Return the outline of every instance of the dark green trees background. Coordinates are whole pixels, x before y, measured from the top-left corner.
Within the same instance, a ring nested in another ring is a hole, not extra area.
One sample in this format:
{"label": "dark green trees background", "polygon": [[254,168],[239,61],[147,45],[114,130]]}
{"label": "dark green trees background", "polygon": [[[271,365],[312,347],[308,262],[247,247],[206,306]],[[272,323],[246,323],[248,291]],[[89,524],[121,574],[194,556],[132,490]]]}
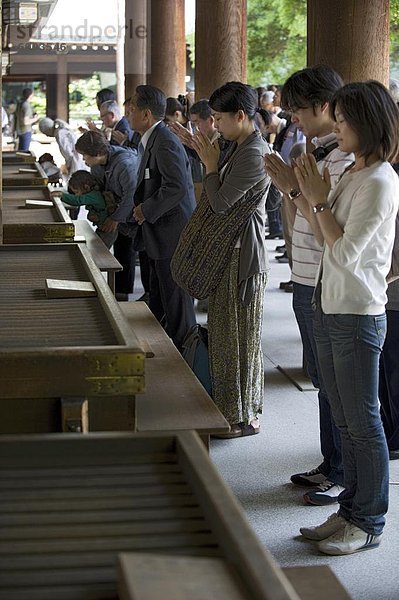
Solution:
{"label": "dark green trees background", "polygon": [[[283,82],[291,73],[306,66],[306,0],[248,0],[248,83],[256,86]],[[399,0],[390,0],[390,73],[391,77],[399,78]]]}

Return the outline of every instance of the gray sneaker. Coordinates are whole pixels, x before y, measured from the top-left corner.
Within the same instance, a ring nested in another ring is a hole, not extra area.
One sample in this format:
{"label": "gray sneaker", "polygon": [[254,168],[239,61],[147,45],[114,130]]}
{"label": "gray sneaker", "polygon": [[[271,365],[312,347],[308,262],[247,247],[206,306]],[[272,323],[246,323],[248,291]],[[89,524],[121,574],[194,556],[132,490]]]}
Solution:
{"label": "gray sneaker", "polygon": [[375,535],[369,534],[352,523],[347,522],[344,528],[337,531],[329,537],[319,542],[318,545],[319,550],[325,554],[332,555],[345,555],[377,547],[380,543],[382,535]]}
{"label": "gray sneaker", "polygon": [[345,528],[348,523],[344,518],[338,515],[338,513],[333,513],[325,522],[318,526],[314,527],[306,528],[307,527],[300,528],[300,534],[307,539],[314,541],[319,541],[324,540],[329,537],[336,533]]}

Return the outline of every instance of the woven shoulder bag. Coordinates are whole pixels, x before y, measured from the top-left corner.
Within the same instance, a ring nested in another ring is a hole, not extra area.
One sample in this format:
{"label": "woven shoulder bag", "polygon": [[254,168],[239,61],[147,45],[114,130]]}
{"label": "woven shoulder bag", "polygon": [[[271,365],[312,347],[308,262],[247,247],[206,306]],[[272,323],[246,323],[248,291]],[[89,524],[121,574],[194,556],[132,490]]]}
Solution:
{"label": "woven shoulder bag", "polygon": [[264,197],[266,189],[255,189],[233,205],[228,212],[221,214],[216,214],[210,206],[206,192],[204,187],[200,199],[190,220],[183,230],[171,262],[172,275],[178,285],[195,298],[200,299],[207,298],[215,289],[219,283],[228,264],[237,241],[243,228]]}

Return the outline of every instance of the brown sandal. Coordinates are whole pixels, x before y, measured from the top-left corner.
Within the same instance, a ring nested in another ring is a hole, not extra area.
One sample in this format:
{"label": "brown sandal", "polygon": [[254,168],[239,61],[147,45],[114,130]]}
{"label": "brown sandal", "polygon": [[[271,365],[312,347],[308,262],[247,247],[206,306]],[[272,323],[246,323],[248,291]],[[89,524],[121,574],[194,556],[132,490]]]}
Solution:
{"label": "brown sandal", "polygon": [[260,431],[260,427],[256,427],[256,428],[251,424],[247,424],[249,425],[242,425],[240,426],[242,430],[242,435],[243,437],[248,436],[255,435],[259,433]]}
{"label": "brown sandal", "polygon": [[225,439],[230,439],[249,436],[258,434],[260,431],[260,427],[255,427],[251,424],[246,425],[242,423],[235,425],[231,426],[232,428],[230,432],[223,434],[212,434],[212,438]]}
{"label": "brown sandal", "polygon": [[230,432],[219,434],[212,434],[212,436],[211,437],[219,439],[231,439],[239,437],[242,437],[242,431],[241,424],[235,424],[231,426],[231,428]]}

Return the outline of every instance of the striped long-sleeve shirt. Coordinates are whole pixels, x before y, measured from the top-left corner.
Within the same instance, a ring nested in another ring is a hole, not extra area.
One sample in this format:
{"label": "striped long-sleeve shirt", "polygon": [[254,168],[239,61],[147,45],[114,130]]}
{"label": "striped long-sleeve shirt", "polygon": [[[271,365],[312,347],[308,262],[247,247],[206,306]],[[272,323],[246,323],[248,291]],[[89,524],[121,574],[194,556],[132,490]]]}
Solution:
{"label": "striped long-sleeve shirt", "polygon": [[[322,254],[323,249],[317,241],[309,223],[297,209],[293,228],[292,245],[292,274],[291,279],[295,282],[300,284],[314,287],[315,283],[315,279]],[[341,152],[339,148],[335,148],[322,160],[317,163],[318,170],[322,175],[326,167],[330,173],[332,189],[335,186],[339,178],[345,170],[354,160],[353,155]],[[331,145],[334,141],[336,137],[333,133],[316,140],[311,140],[317,147]]]}

